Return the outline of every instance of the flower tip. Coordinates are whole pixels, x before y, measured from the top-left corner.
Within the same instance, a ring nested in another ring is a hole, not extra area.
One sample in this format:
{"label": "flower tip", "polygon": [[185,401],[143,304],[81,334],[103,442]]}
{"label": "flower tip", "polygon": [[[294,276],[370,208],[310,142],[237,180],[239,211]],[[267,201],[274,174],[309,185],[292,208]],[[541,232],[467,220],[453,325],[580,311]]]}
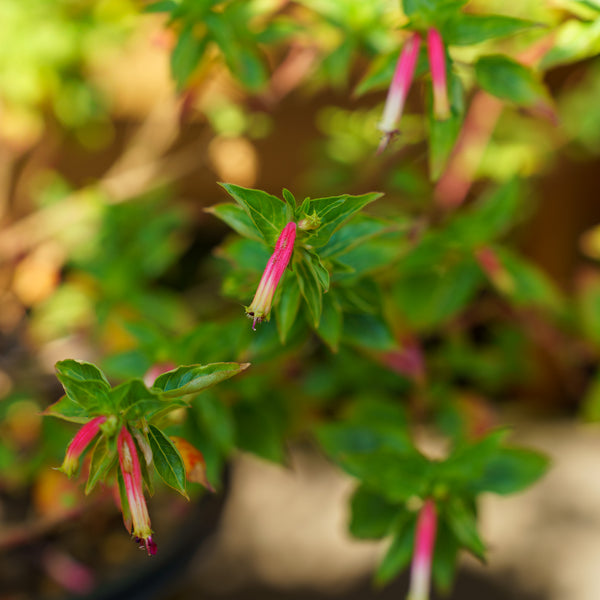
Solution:
{"label": "flower tip", "polygon": [[138,547],[143,550],[144,548],[147,552],[148,556],[152,556],[156,555],[157,551],[157,546],[151,535],[146,538],[135,537],[135,542],[141,545]]}
{"label": "flower tip", "polygon": [[392,139],[397,134],[397,130],[389,132],[384,132],[376,152],[376,156],[381,155],[388,146]]}

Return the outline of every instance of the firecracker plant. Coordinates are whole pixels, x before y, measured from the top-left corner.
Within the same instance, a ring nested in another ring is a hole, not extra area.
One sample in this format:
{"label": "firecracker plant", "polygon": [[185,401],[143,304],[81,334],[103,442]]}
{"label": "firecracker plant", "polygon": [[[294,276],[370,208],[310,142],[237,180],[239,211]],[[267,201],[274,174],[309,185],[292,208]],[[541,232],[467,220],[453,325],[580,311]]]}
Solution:
{"label": "firecracker plant", "polygon": [[[540,269],[514,249],[510,236],[534,208],[524,166],[495,181],[482,178],[467,199],[478,170],[460,162],[474,144],[483,153],[488,139],[477,114],[469,121],[470,102],[483,98],[500,115],[502,110],[527,123],[553,129],[560,114],[543,79],[544,69],[596,55],[591,26],[600,22],[600,11],[594,2],[571,2],[577,9],[531,18],[487,13],[460,0],[404,0],[401,4],[347,0],[260,3],[243,0],[162,0],[144,5],[144,12],[164,14],[172,39],[171,70],[185,107],[194,100],[207,74],[220,67],[264,109],[277,96],[268,83],[287,58],[310,49],[309,64],[298,81],[339,88],[352,80],[364,106],[377,90],[366,140],[352,139],[352,164],[344,172],[329,162],[335,181],[301,199],[285,188],[278,194],[222,182],[223,197],[202,215],[232,229],[205,260],[223,281],[219,297],[215,278],[197,321],[191,301],[171,292],[159,295],[154,285],[182,255],[160,243],[186,225],[159,203],[105,207],[102,245],[73,258],[71,267],[86,285],[77,289],[97,316],[95,339],[106,339],[111,313],[118,314],[130,346],[102,358],[102,367],[72,359],[57,362],[56,372],[66,394],[44,414],[78,424],[60,468],[67,476],[84,478],[86,495],[103,485],[116,491],[128,533],[152,556],[162,533],[153,531],[145,496],[153,492],[153,475],[186,497],[188,480],[218,490],[220,470],[237,449],[284,463],[286,441],[302,432],[357,483],[350,502],[350,532],[357,538],[389,541],[374,580],[386,584],[412,563],[409,600],[428,600],[431,580],[444,591],[451,587],[461,549],[485,561],[487,547],[478,530],[478,505],[482,493],[511,494],[524,490],[545,474],[550,462],[541,454],[510,443],[510,434],[475,397],[507,397],[527,376],[524,360],[536,318],[588,341],[595,329],[575,324],[574,309]],[[405,206],[392,182],[405,181],[406,148],[428,149],[417,202]],[[573,46],[561,34],[568,22],[584,36]],[[363,165],[374,184],[363,189]],[[74,291],[77,278],[58,289]],[[332,30],[340,45],[326,43]],[[434,453],[423,439],[438,443]]]}

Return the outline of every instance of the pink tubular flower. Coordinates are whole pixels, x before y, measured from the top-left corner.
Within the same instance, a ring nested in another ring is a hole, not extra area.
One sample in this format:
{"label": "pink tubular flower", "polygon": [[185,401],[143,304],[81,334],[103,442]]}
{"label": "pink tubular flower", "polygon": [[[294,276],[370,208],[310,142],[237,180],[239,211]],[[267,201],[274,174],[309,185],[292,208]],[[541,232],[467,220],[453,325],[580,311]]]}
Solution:
{"label": "pink tubular flower", "polygon": [[120,467],[124,482],[132,523],[132,533],[137,543],[143,543],[149,555],[156,554],[157,547],[152,538],[152,532],[146,503],[143,492],[143,484],[139,459],[134,441],[126,426],[123,426],[118,436],[117,445]]}
{"label": "pink tubular flower", "polygon": [[436,29],[430,28],[427,36],[428,54],[433,86],[433,97],[434,107],[433,107],[435,118],[439,120],[447,120],[450,116],[450,108],[447,87],[446,62],[444,44],[440,34]]}
{"label": "pink tubular flower", "polygon": [[77,471],[79,464],[79,460],[82,454],[98,433],[100,428],[100,425],[106,421],[106,416],[100,416],[91,420],[81,427],[69,445],[62,465],[60,468],[69,478]]}
{"label": "pink tubular flower", "polygon": [[378,126],[379,130],[383,132],[383,136],[377,153],[383,151],[393,136],[397,132],[396,124],[402,114],[405,102],[411,85],[413,80],[420,48],[421,38],[418,33],[413,33],[405,44],[398,60],[393,78],[388,93],[384,109],[383,117]]}
{"label": "pink tubular flower", "polygon": [[246,314],[253,319],[253,329],[255,329],[256,323],[265,320],[269,320],[274,295],[280,280],[291,258],[293,250],[296,234],[296,223],[290,222],[283,229],[276,243],[274,251],[267,264],[252,302],[250,306],[246,307]]}
{"label": "pink tubular flower", "polygon": [[437,519],[435,505],[431,499],[427,499],[422,507],[418,517],[415,538],[415,543],[411,568],[410,587],[408,596],[408,600],[428,600],[429,596],[431,565],[435,542]]}

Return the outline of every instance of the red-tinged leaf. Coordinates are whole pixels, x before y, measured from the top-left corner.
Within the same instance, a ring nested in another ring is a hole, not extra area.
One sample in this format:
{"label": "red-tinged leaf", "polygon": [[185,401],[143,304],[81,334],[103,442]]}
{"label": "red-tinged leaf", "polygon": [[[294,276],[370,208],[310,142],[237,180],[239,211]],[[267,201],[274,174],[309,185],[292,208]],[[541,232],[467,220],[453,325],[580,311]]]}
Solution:
{"label": "red-tinged leaf", "polygon": [[189,442],[183,438],[176,436],[170,436],[170,438],[179,452],[183,460],[186,472],[186,476],[188,480],[200,484],[213,493],[215,490],[207,478],[206,464],[202,453]]}

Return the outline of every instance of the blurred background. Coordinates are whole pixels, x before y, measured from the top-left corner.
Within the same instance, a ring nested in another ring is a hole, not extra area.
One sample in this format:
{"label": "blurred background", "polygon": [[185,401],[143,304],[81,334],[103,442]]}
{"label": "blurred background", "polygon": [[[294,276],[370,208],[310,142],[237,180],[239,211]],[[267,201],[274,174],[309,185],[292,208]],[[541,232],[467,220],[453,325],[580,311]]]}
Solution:
{"label": "blurred background", "polygon": [[[417,84],[410,95],[400,137],[384,156],[376,156],[378,122],[400,42],[401,13],[396,2],[345,0],[220,2],[214,14],[228,14],[227,29],[203,46],[200,18],[192,26],[170,10],[178,3],[119,0],[2,0],[0,7],[0,357],[0,597],[4,600],[35,598],[244,598],[403,597],[407,579],[375,591],[368,581],[384,546],[351,539],[346,527],[353,482],[328,462],[305,431],[329,400],[346,392],[315,366],[298,384],[295,361],[281,362],[283,382],[307,398],[291,417],[281,391],[272,414],[254,413],[230,391],[231,415],[203,412],[197,419],[221,432],[217,446],[203,448],[212,478],[227,463],[225,480],[214,497],[195,490],[191,504],[159,489],[149,504],[161,552],[150,560],[130,542],[109,489],[85,498],[81,485],[56,471],[75,427],[39,414],[63,393],[54,376],[54,363],[67,357],[98,362],[113,381],[144,374],[152,365],[172,360],[174,340],[190,331],[200,331],[189,361],[230,360],[215,340],[207,347],[211,320],[240,313],[233,327],[247,327],[223,243],[231,232],[204,209],[227,199],[219,180],[278,194],[287,186],[298,198],[383,190],[380,214],[405,215],[412,229],[442,222],[450,210],[473,201],[488,185],[523,179],[522,202],[506,242],[514,251],[513,287],[502,295],[478,288],[456,301],[443,282],[407,274],[404,287],[440,299],[423,311],[417,292],[393,298],[406,320],[400,329],[417,362],[387,364],[396,381],[387,392],[401,397],[424,364],[448,379],[463,415],[478,425],[513,425],[515,441],[544,451],[554,460],[551,472],[532,489],[511,499],[484,498],[481,508],[482,531],[490,550],[487,566],[465,558],[452,597],[592,600],[600,597],[600,488],[596,476],[600,445],[600,397],[597,363],[600,350],[600,186],[599,23],[593,2],[470,2],[469,8],[533,19],[541,26],[516,38],[455,51],[458,71],[478,52],[503,51],[532,56],[555,100],[556,121],[500,102],[466,82],[466,152],[453,155],[438,183],[429,179],[423,91]],[[379,371],[361,363],[353,377],[366,388]],[[436,447],[438,440],[425,426],[422,445]],[[350,358],[343,353],[338,379],[346,378]],[[441,408],[440,419],[453,419],[454,412]]]}

